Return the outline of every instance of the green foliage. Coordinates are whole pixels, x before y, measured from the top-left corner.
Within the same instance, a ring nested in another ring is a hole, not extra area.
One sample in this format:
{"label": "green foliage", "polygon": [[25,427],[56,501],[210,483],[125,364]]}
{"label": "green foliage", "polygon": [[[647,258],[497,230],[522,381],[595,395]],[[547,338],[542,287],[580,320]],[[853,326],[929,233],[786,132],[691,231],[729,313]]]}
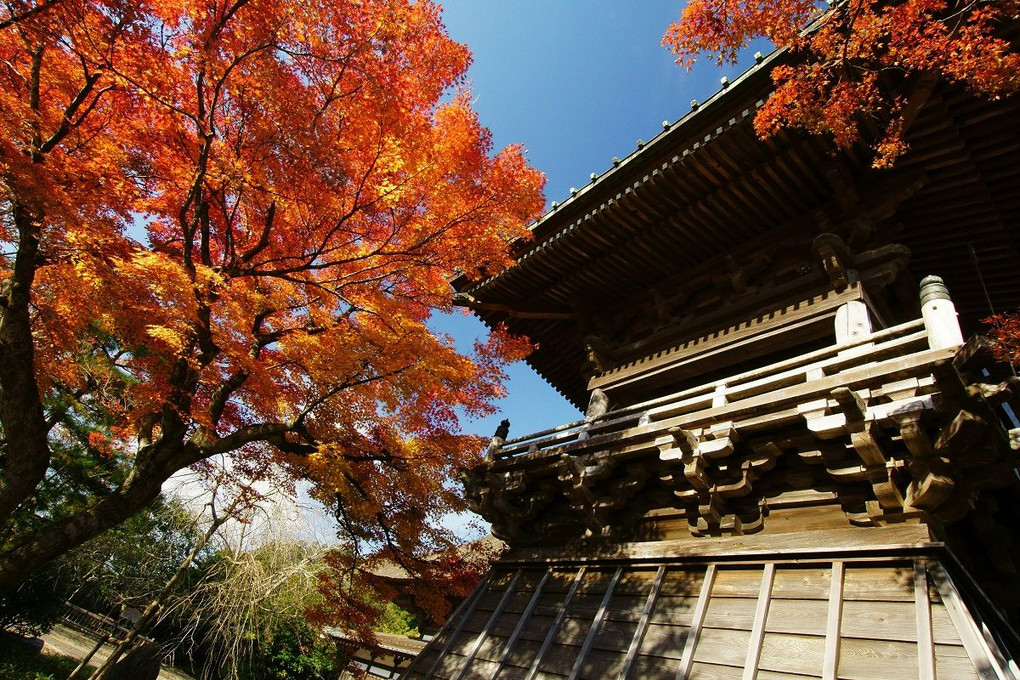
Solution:
{"label": "green foliage", "polygon": [[[63,416],[54,431],[49,470],[34,493],[18,506],[0,533],[0,553],[16,548],[23,538],[39,528],[76,512],[90,501],[108,492],[111,486],[123,480],[124,470],[115,457],[103,455],[90,444],[87,408],[70,400],[62,404],[55,397],[51,406]],[[0,595],[0,630],[8,630],[27,635],[37,635],[50,629],[59,618],[64,602],[84,579],[73,573],[83,567],[76,557],[50,563],[23,582],[16,590]],[[109,419],[105,415],[91,413],[91,427],[102,430]]]}
{"label": "green foliage", "polygon": [[[111,418],[105,410],[91,408],[72,399],[57,396],[49,399],[46,405],[61,416],[57,425],[52,429],[50,447],[51,456],[46,474],[31,495],[22,502],[7,520],[0,536],[0,551],[15,548],[27,537],[41,528],[75,514],[98,499],[107,495],[126,478],[128,469],[122,452],[99,448],[96,444],[108,436]],[[0,450],[0,464],[4,454]]]}
{"label": "green foliage", "polygon": [[[120,605],[144,606],[170,579],[196,539],[194,516],[177,501],[160,499],[153,505],[111,530],[96,537],[32,576],[13,592],[0,595],[0,630],[9,630],[25,635],[37,635],[49,630],[59,619],[66,600],[104,615]],[[184,592],[190,584],[183,583],[179,591]]]}
{"label": "green foliage", "polygon": [[72,591],[73,585],[58,565],[50,565],[45,569],[24,581],[15,591],[5,594],[0,594],[0,631],[9,631],[26,636],[36,636],[50,630],[59,620],[64,608],[64,603]]}
{"label": "green foliage", "polygon": [[[199,537],[194,515],[177,500],[159,498],[154,505],[133,516],[122,524],[92,539],[61,560],[62,568],[81,589],[76,601],[97,611],[109,610],[119,604],[141,607],[148,603],[172,577]],[[184,592],[191,584],[183,583],[179,591]]]}
{"label": "green foliage", "polygon": [[419,639],[421,635],[418,629],[419,622],[417,618],[391,601],[382,608],[382,613],[374,628],[378,632],[400,635]]}
{"label": "green foliage", "polygon": [[214,663],[219,677],[234,680],[262,680],[335,678],[337,674],[332,663],[331,643],[321,638],[305,617],[305,612],[320,600],[317,588],[322,548],[297,541],[284,539],[267,541],[251,550],[221,551],[207,562],[204,581],[193,591],[188,604],[188,617],[194,631],[193,638],[201,641],[206,664]]}
{"label": "green foliage", "polygon": [[294,619],[275,632],[272,642],[261,654],[260,673],[251,675],[251,680],[331,680],[337,676],[339,670],[335,667],[333,646],[301,619]]}
{"label": "green foliage", "polygon": [[[0,636],[0,680],[64,680],[77,665],[77,661],[69,657],[57,655],[45,655],[27,647],[14,640]],[[84,673],[78,677],[89,677],[93,671],[86,668]]]}

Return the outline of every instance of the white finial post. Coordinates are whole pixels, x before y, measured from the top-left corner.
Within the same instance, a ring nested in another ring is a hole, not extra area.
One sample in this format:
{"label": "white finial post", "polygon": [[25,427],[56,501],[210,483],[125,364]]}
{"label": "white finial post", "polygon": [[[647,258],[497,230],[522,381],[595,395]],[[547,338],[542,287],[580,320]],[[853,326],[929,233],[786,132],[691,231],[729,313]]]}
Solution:
{"label": "white finial post", "polygon": [[956,310],[951,300],[947,289],[942,279],[937,276],[927,276],[921,281],[920,290],[920,299],[922,316],[928,336],[929,345],[931,349],[939,349],[963,345],[963,338]]}

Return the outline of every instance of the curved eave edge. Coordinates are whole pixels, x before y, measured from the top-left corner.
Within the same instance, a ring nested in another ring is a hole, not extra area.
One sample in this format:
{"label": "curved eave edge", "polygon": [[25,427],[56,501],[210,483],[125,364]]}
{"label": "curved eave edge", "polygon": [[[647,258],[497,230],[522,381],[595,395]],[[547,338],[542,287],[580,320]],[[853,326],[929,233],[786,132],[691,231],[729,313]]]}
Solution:
{"label": "curved eave edge", "polygon": [[[784,49],[774,51],[763,60],[746,70],[726,87],[718,91],[705,101],[636,150],[539,219],[530,229],[536,238],[516,242],[510,247],[523,249],[515,265],[501,272],[478,281],[472,281],[465,276],[460,276],[451,283],[456,290],[477,295],[518,268],[521,264],[561,242],[597,215],[612,209],[631,194],[639,190],[671,167],[683,164],[687,158],[704,148],[727,131],[753,115],[765,102],[761,98],[702,138],[689,142],[682,150],[637,180],[628,184],[615,194],[573,220],[566,226],[554,231],[557,218],[583,205],[595,191],[604,188],[611,180],[624,178],[628,172],[633,172],[640,159],[666,149],[669,143],[691,136],[690,129],[717,114],[738,95],[733,92],[740,92],[756,80],[758,74],[769,71],[782,59],[789,56],[789,52]],[[548,235],[540,236],[545,229],[551,231]]]}
{"label": "curved eave edge", "polygon": [[[581,412],[587,404],[581,404],[575,401],[561,389],[549,380],[541,368],[534,363],[533,358],[540,349],[534,351],[526,357],[523,360],[540,379],[551,388],[566,401]],[[483,314],[476,311],[474,313],[490,330],[494,329],[497,323],[489,319]]]}

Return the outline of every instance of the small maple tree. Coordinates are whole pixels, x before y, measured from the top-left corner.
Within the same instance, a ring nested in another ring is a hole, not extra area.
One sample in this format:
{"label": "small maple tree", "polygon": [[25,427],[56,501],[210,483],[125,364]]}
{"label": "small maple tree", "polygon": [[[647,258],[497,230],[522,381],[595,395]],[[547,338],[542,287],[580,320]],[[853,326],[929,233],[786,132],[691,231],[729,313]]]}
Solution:
{"label": "small maple tree", "polygon": [[1020,55],[1010,38],[1020,17],[1020,3],[1015,0],[886,0],[839,0],[825,8],[814,0],[689,0],[679,21],[672,23],[662,41],[689,70],[699,52],[711,52],[718,63],[736,63],[738,51],[757,38],[766,38],[778,47],[800,53],[800,58],[772,69],[775,90],[753,121],[759,137],[769,138],[785,125],[831,136],[841,148],[857,142],[865,116],[884,123],[884,131],[874,143],[876,168],[888,166],[907,149],[902,136],[904,110],[910,96],[889,96],[883,86],[904,76],[939,77],[964,84],[976,93],[995,99],[1020,90]]}
{"label": "small maple tree", "polygon": [[[432,308],[450,308],[452,275],[495,271],[508,263],[507,246],[542,209],[542,177],[514,146],[495,154],[461,84],[470,53],[446,35],[437,6],[426,0],[6,0],[0,8],[0,237],[6,248],[0,270],[0,591],[12,588],[45,562],[127,518],[154,499],[173,472],[226,453],[240,475],[256,469],[267,457],[314,484],[313,494],[333,509],[347,538],[412,554],[435,550],[445,537],[434,520],[463,505],[447,480],[482,448],[477,439],[457,433],[459,415],[484,413],[501,390],[501,364],[525,352],[524,342],[496,334],[469,358],[425,326]],[[131,467],[123,480],[71,515],[36,522],[31,530],[11,534],[9,522],[39,488],[74,423],[105,422],[87,441],[95,461],[114,456]]]}

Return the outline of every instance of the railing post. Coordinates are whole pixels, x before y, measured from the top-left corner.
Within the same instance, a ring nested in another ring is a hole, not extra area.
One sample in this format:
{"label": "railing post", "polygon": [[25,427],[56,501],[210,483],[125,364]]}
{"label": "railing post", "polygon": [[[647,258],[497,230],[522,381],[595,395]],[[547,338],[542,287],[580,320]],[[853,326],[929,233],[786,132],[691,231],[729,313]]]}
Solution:
{"label": "railing post", "polygon": [[835,328],[836,344],[841,345],[853,342],[872,333],[872,325],[867,306],[863,301],[853,300],[845,303],[837,309],[835,319]]}
{"label": "railing post", "polygon": [[509,433],[510,421],[504,418],[497,428],[494,435],[491,439],[485,455],[486,461],[494,461],[498,457],[500,450],[505,443]]}
{"label": "railing post", "polygon": [[602,389],[596,388],[592,390],[589,404],[585,414],[585,421],[589,424],[605,415],[608,411],[609,405],[609,398]]}
{"label": "railing post", "polygon": [[964,344],[956,310],[943,281],[939,276],[927,276],[920,283],[920,299],[922,316],[928,336],[928,341],[930,349],[940,349]]}

